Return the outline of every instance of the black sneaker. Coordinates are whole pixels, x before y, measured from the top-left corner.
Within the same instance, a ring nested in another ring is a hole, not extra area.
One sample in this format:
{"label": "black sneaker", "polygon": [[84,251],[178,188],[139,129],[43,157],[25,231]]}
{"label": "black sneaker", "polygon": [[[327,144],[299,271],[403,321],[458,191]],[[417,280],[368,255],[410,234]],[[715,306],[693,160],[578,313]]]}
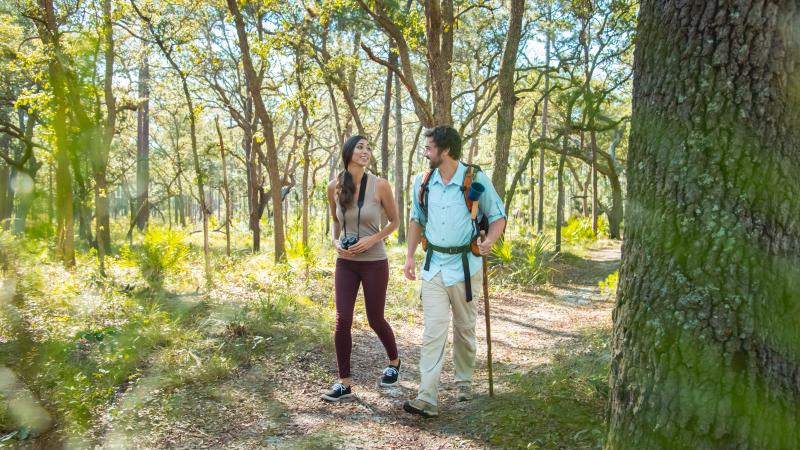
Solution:
{"label": "black sneaker", "polygon": [[394,386],[398,383],[399,379],[401,361],[398,361],[397,366],[390,365],[384,369],[382,379],[381,377],[380,386],[385,387],[389,387]]}
{"label": "black sneaker", "polygon": [[337,402],[343,399],[352,397],[353,395],[351,388],[340,383],[336,383],[327,393],[322,394],[321,399],[332,402]]}

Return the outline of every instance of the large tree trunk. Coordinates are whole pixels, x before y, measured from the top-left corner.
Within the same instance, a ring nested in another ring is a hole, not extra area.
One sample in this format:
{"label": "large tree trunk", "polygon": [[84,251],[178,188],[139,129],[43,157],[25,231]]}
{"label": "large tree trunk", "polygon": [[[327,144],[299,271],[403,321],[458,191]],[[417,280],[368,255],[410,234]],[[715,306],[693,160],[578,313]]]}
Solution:
{"label": "large tree trunk", "polygon": [[[431,78],[430,90],[432,106],[433,123],[426,126],[453,125],[452,114],[452,69],[455,14],[453,0],[428,0],[424,2],[426,22],[426,30],[427,38],[426,42],[427,50],[426,54]],[[419,117],[425,123],[424,117]]]}
{"label": "large tree trunk", "polygon": [[507,172],[508,171],[510,147],[512,135],[515,109],[517,99],[514,88],[514,77],[516,69],[516,63],[521,35],[522,21],[525,10],[525,0],[511,0],[509,24],[500,70],[498,76],[498,88],[500,96],[500,104],[497,115],[495,161],[492,177],[492,183],[501,199],[505,197]]}
{"label": "large tree trunk", "polygon": [[793,1],[762,2],[753,0],[734,2],[643,0],[641,6],[634,69],[632,126],[627,165],[628,196],[625,237],[614,325],[610,382],[610,426],[607,447],[611,449],[691,448],[696,449],[800,449],[800,332],[796,324],[800,299],[800,166],[797,145],[800,140],[800,94],[798,4]]}
{"label": "large tree trunk", "polygon": [[137,162],[136,195],[136,208],[139,213],[136,220],[139,230],[144,230],[147,226],[149,219],[149,138],[149,64],[147,55],[145,54],[140,64],[138,86],[138,95],[141,102],[137,111]]}
{"label": "large tree trunk", "polygon": [[68,135],[67,124],[67,114],[66,85],[65,74],[60,62],[60,56],[61,48],[58,33],[54,6],[52,0],[39,0],[41,19],[39,30],[40,36],[45,44],[52,45],[54,54],[50,56],[48,63],[49,80],[53,93],[55,112],[53,119],[53,125],[55,137],[56,191],[56,203],[57,207],[56,224],[56,253],[66,267],[73,267],[75,263],[74,240],[74,220],[72,186],[72,177],[70,171],[70,150],[71,142]]}
{"label": "large tree trunk", "polygon": [[95,218],[97,245],[97,254],[100,274],[105,276],[105,256],[110,249],[110,218],[107,175],[107,167],[116,124],[116,103],[112,89],[115,50],[114,45],[112,22],[111,0],[103,0],[103,29],[105,48],[105,60],[104,93],[107,112],[103,132],[102,141],[97,143],[98,147],[93,162],[93,173],[95,184]]}
{"label": "large tree trunk", "polygon": [[227,0],[228,7],[234,19],[238,38],[238,42],[242,55],[242,62],[248,83],[248,87],[254,103],[256,113],[263,127],[263,133],[267,148],[267,158],[271,197],[273,208],[273,219],[275,260],[280,261],[284,259],[284,249],[285,241],[283,212],[281,206],[281,180],[278,170],[278,158],[275,140],[273,121],[264,104],[256,74],[250,54],[250,49],[243,18],[236,0]]}

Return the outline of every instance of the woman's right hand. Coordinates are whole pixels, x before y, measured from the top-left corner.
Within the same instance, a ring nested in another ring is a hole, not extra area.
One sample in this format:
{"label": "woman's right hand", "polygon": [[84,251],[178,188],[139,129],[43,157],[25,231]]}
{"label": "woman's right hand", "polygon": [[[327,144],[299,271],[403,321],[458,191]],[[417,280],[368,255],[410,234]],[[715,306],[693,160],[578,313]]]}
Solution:
{"label": "woman's right hand", "polygon": [[339,256],[345,258],[352,258],[356,255],[348,249],[348,250],[343,249],[340,244],[340,241],[336,240],[333,240],[333,244]]}

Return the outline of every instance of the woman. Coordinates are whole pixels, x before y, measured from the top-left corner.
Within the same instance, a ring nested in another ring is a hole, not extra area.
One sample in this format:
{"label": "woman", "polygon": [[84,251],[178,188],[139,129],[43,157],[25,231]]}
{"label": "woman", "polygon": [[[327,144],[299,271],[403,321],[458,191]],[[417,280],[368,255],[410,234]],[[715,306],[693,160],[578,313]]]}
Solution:
{"label": "woman", "polygon": [[[393,386],[398,382],[400,363],[393,331],[384,318],[384,311],[389,273],[388,262],[383,240],[398,227],[399,221],[394,198],[388,181],[370,174],[366,170],[372,157],[370,144],[364,136],[357,135],[348,139],[343,145],[342,156],[345,170],[328,185],[328,198],[333,224],[333,244],[338,254],[335,272],[335,300],[336,308],[335,343],[339,380],[329,391],[322,395],[323,400],[335,402],[352,396],[350,364],[352,318],[359,285],[363,286],[366,310],[370,327],[375,331],[386,350],[389,361],[380,382],[380,386]],[[380,228],[382,211],[390,222],[385,228]]]}

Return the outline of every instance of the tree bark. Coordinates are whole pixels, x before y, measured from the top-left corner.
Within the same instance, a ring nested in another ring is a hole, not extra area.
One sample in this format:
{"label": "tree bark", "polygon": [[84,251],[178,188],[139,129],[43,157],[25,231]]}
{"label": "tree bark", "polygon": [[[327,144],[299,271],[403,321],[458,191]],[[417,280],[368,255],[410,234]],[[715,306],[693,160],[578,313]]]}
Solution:
{"label": "tree bark", "polygon": [[501,65],[498,76],[498,84],[500,96],[500,104],[497,115],[495,158],[492,177],[492,183],[501,199],[505,197],[510,148],[512,136],[515,108],[517,100],[514,87],[514,77],[516,70],[516,64],[522,27],[522,21],[525,10],[525,0],[511,0],[509,23]]}
{"label": "tree bark", "polygon": [[748,0],[732,3],[703,1],[645,0],[641,2],[634,66],[632,125],[627,166],[628,200],[625,216],[626,231],[614,318],[610,383],[609,449],[691,448],[695,449],[800,448],[800,333],[796,324],[800,297],[800,163],[796,148],[800,138],[800,73],[796,69],[800,59],[797,2]]}

